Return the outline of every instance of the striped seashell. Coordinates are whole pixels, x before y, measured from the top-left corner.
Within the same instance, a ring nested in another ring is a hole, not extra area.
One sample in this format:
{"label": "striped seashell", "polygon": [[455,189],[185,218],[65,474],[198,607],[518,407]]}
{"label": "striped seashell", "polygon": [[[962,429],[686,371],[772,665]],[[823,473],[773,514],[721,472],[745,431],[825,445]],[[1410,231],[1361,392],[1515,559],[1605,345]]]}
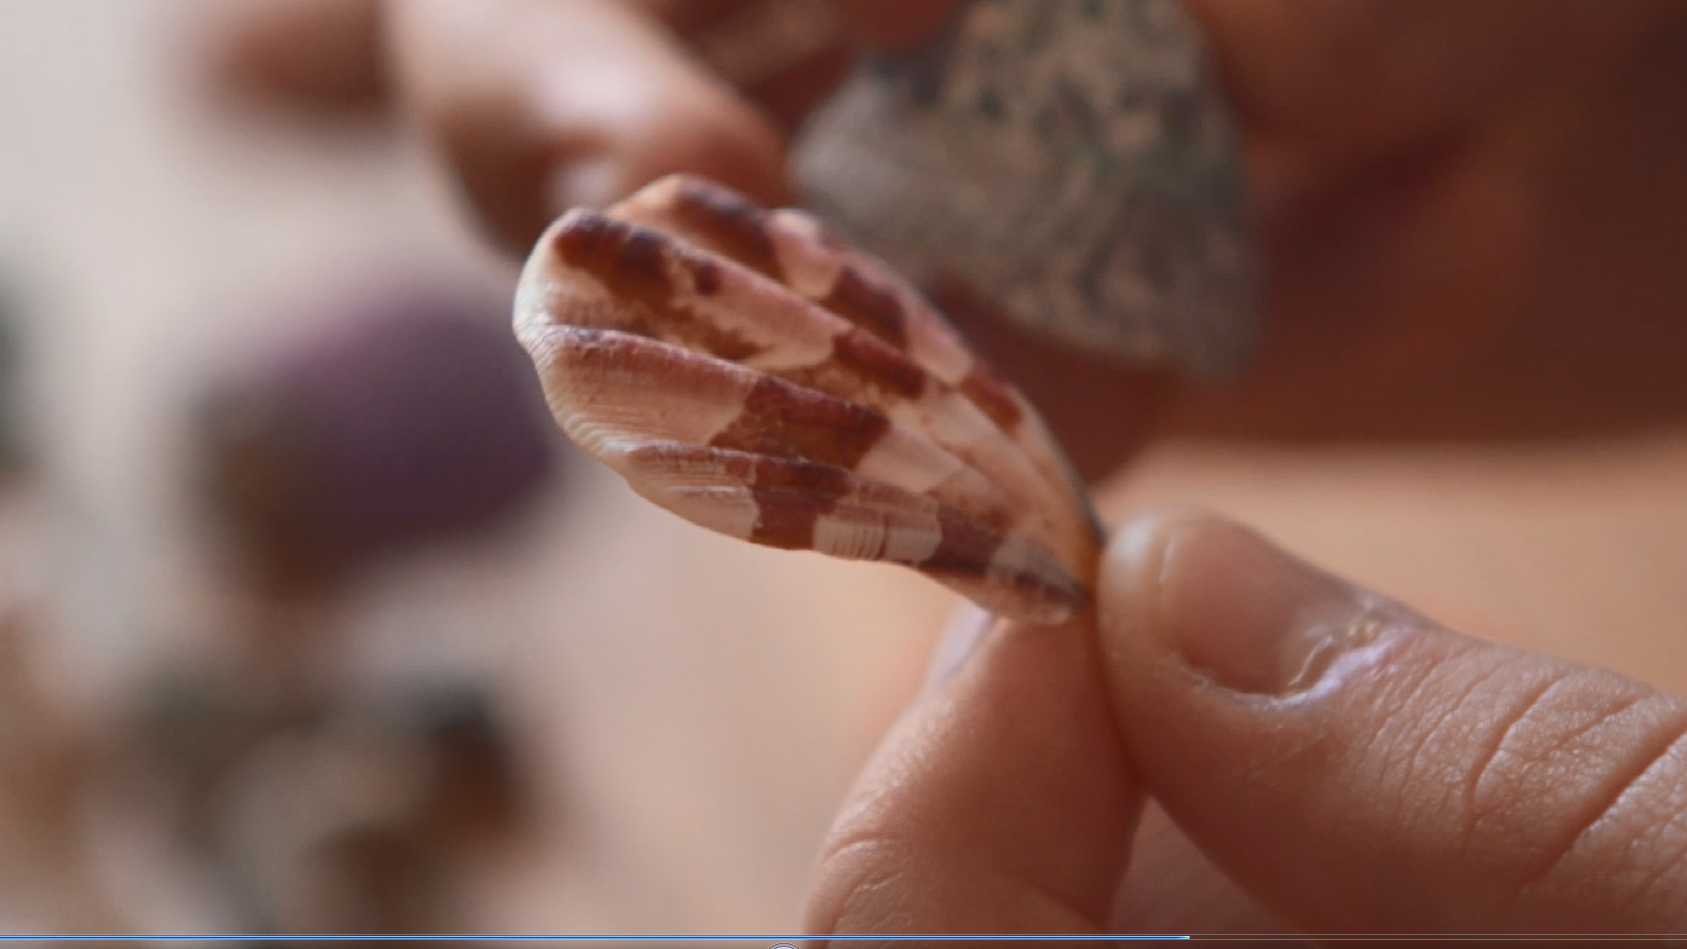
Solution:
{"label": "striped seashell", "polygon": [[675,176],[656,182],[605,213],[572,210],[547,229],[525,266],[515,304],[516,334],[535,362],[552,411],[570,438],[622,475],[639,494],[697,524],[758,544],[913,566],[998,614],[1036,623],[1061,623],[1086,607],[1102,536],[1083,487],[1030,403],[981,363],[938,311],[886,264],[840,243],[803,211],[761,209],[734,192],[695,177]]}

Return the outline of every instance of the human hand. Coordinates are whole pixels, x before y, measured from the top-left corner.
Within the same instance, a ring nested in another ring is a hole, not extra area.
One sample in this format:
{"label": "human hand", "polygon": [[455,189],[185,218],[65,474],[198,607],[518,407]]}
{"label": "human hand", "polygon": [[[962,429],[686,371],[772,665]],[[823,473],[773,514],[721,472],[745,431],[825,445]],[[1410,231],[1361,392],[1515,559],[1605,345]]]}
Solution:
{"label": "human hand", "polygon": [[[1009,325],[954,311],[983,350],[1031,393],[1089,474],[1104,473],[1143,438],[1157,433],[1290,438],[1538,436],[1610,431],[1687,418],[1687,389],[1677,368],[1687,356],[1676,313],[1687,296],[1686,176],[1687,126],[1676,119],[1687,79],[1687,16],[1670,0],[1541,9],[1522,0],[1495,5],[1285,4],[1279,0],[1191,1],[1237,113],[1264,261],[1265,344],[1254,370],[1232,387],[1189,387],[1167,400],[1160,382],[1029,339]],[[524,60],[503,33],[544,33],[510,12],[502,29],[448,30],[427,3],[403,5],[412,29],[393,23],[398,75],[434,76],[434,84],[412,83],[411,110],[441,140],[475,205],[519,249],[561,205],[604,202],[678,166],[713,174],[766,202],[787,198],[778,122],[768,122],[762,100],[700,68],[689,47],[726,4],[625,4],[604,21],[606,60],[564,56],[560,37]],[[931,31],[952,1],[846,3],[853,32],[871,43],[913,43]],[[509,101],[545,101],[540,88],[575,104],[539,122],[509,122],[486,90],[527,89]],[[591,6],[534,0],[527,15],[555,20],[558,31],[585,31]],[[594,105],[590,90],[621,83],[649,91],[613,120]],[[787,122],[824,94],[838,62],[824,57],[802,93],[783,113]],[[511,64],[498,81],[469,82],[491,62]],[[563,141],[614,142],[602,153],[557,145]],[[582,156],[611,160],[613,175]],[[568,184],[547,186],[535,167]]]}
{"label": "human hand", "polygon": [[394,102],[438,149],[487,233],[512,256],[524,255],[542,228],[571,205],[603,206],[670,172],[687,171],[711,177],[770,203],[788,200],[783,137],[841,78],[859,40],[891,45],[931,29],[954,0],[626,0],[500,0],[491,4],[448,0],[246,0],[218,6],[209,33],[215,74],[223,85],[316,109],[377,101]]}
{"label": "human hand", "polygon": [[[1255,369],[1233,388],[1186,390],[1169,409],[1161,430],[1204,435],[1292,438],[1557,435],[1676,420],[1687,415],[1687,390],[1677,369],[1687,355],[1677,316],[1687,292],[1687,174],[1687,127],[1677,106],[1687,88],[1687,11],[1669,0],[1548,7],[1517,0],[1482,5],[1190,0],[1237,113],[1265,263],[1266,342]],[[702,51],[716,27],[769,0],[512,0],[501,3],[247,0],[243,28],[224,31],[226,58],[316,97],[353,94],[385,76],[388,93],[439,148],[477,215],[500,245],[519,255],[554,214],[573,204],[601,205],[673,169],[705,173],[769,203],[787,199],[782,133],[831,88],[856,43],[903,44],[928,36],[956,0],[836,0],[839,33],[769,75],[735,81],[711,70]],[[1117,409],[1157,400],[1141,378],[962,316],[985,349],[1031,392],[1092,473],[1106,470],[1124,451]]]}
{"label": "human hand", "polygon": [[1676,106],[1687,86],[1687,9],[1667,1],[1611,5],[1332,2],[1189,0],[1212,45],[1240,120],[1265,265],[1270,325],[1256,369],[1235,393],[1202,394],[1183,407],[1172,427],[1208,434],[1293,437],[1474,437],[1559,435],[1678,420],[1687,414],[1687,390],[1675,368],[1687,354],[1677,315],[1687,294],[1687,234],[1678,225],[1687,207],[1687,126]]}
{"label": "human hand", "polygon": [[808,931],[818,933],[1185,931],[1367,933],[1678,931],[1687,920],[1687,740],[1687,703],[1622,677],[1468,638],[1290,558],[1242,527],[1191,514],[1138,519],[1116,534],[1103,564],[1096,619],[1058,628],[958,628],[943,648],[925,691],[888,736],[840,812],[824,850],[808,913]]}

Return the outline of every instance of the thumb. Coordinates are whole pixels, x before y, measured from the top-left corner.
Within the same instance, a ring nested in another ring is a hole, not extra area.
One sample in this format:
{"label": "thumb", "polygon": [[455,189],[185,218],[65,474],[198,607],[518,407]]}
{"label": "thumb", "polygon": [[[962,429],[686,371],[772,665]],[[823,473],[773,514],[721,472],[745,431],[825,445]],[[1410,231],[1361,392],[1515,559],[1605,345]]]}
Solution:
{"label": "thumb", "polygon": [[1168,515],[1140,520],[1118,534],[1104,562],[1100,600],[1103,658],[1124,739],[1145,787],[1219,867],[1287,918],[1312,931],[1677,931],[1687,913],[1687,704],[1619,676],[1517,651],[1450,632],[1396,604],[1300,563],[1250,531],[1210,517]]}

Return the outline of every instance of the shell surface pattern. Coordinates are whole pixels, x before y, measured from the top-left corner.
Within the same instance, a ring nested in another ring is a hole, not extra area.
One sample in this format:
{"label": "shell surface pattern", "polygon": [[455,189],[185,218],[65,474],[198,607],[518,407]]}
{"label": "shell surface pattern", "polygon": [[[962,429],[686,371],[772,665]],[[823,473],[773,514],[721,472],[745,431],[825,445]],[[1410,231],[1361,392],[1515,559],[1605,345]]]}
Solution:
{"label": "shell surface pattern", "polygon": [[1029,402],[981,363],[938,311],[886,264],[842,244],[803,211],[761,209],[730,190],[695,177],[675,176],[656,182],[604,213],[572,210],[547,229],[523,270],[515,305],[515,331],[535,363],[552,411],[571,439],[622,475],[637,493],[697,524],[759,544],[907,565],[928,574],[994,612],[1033,623],[1062,622],[1087,606],[1101,536],[1081,483]]}

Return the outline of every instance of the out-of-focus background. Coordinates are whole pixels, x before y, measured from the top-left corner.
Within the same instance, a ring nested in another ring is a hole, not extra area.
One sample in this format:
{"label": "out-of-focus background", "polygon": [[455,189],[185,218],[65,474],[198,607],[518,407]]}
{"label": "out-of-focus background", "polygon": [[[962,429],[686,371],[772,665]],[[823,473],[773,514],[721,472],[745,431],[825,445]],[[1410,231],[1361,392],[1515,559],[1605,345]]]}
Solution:
{"label": "out-of-focus background", "polygon": [[[484,248],[416,136],[400,126],[257,116],[209,98],[182,39],[212,0],[71,0],[10,6],[0,18],[0,751],[0,930],[757,931],[795,925],[814,849],[851,777],[919,681],[926,651],[954,600],[910,573],[753,549],[697,530],[633,497],[614,477],[574,456],[550,423],[505,324],[514,264]],[[1459,626],[1683,688],[1687,670],[1679,617],[1687,613],[1687,434],[1664,426],[1622,436],[1541,442],[1321,446],[1176,440],[1156,445],[1102,492],[1110,517],[1153,503],[1198,503],[1248,520],[1292,547]]]}
{"label": "out-of-focus background", "polygon": [[401,127],[254,115],[209,97],[188,45],[209,3],[82,1],[9,7],[0,18],[0,291],[4,296],[6,468],[0,479],[0,676],[0,930],[693,930],[791,925],[818,837],[851,776],[920,669],[922,645],[948,608],[948,597],[897,571],[774,554],[709,535],[639,501],[613,476],[576,458],[550,422],[507,321],[515,265],[482,247],[422,147]]}

